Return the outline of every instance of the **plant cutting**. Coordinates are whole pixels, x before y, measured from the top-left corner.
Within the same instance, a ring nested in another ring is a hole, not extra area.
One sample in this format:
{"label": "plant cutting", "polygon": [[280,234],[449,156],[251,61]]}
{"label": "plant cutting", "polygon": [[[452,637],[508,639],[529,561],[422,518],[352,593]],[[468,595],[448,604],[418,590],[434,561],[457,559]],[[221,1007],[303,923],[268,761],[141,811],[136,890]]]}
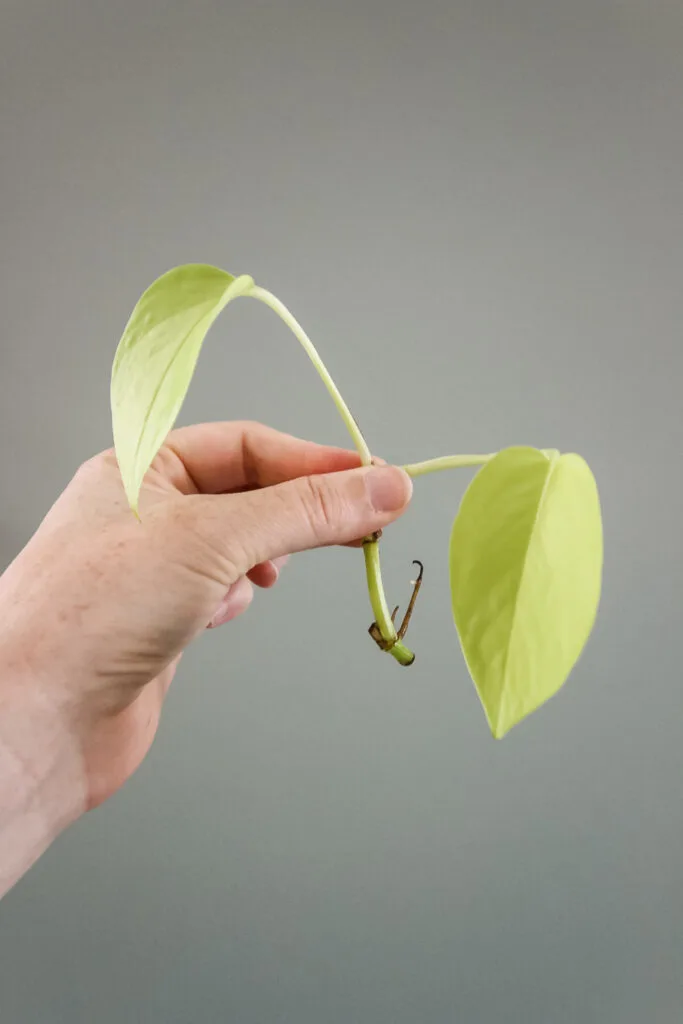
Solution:
{"label": "plant cutting", "polygon": [[[560,689],[582,652],[595,622],[600,595],[603,554],[602,522],[597,487],[591,470],[579,455],[517,445],[486,455],[448,455],[402,466],[411,477],[463,467],[479,467],[461,502],[452,528],[448,556],[453,615],[462,650],[493,736],[499,739]],[[374,461],[366,439],[309,337],[281,301],[247,275],[235,276],[208,264],[187,264],[164,273],[143,294],[132,313],[116,351],[110,384],[114,443],[127,500],[136,516],[142,480],[180,413],[207,332],[222,310],[234,299],[248,297],[261,301],[282,319],[303,347],[333,400],[364,465]],[[390,611],[382,583],[379,534],[365,538],[362,545],[369,598],[374,618],[369,632],[378,647],[406,667],[416,658],[404,641],[424,573],[421,563],[405,615],[397,625],[397,607]]]}

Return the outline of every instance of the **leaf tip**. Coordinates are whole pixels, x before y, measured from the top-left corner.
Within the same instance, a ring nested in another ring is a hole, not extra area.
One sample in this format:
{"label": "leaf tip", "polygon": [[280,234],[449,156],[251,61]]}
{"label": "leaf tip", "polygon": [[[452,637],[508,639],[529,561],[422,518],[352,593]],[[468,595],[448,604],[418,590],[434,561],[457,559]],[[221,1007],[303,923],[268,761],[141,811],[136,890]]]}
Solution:
{"label": "leaf tip", "polygon": [[489,725],[493,739],[496,740],[502,740],[510,730],[514,723],[503,722],[500,715],[496,720],[489,718]]}
{"label": "leaf tip", "polygon": [[135,518],[139,521],[141,521],[139,510],[140,486],[134,487],[129,486],[124,480],[124,489],[128,505]]}

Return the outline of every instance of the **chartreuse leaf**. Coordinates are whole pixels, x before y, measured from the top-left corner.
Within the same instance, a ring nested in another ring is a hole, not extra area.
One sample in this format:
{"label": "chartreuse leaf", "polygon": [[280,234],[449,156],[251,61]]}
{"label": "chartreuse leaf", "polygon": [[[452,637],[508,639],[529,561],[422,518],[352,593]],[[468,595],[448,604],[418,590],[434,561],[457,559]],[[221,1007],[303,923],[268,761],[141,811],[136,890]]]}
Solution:
{"label": "chartreuse leaf", "polygon": [[494,737],[499,738],[558,691],[573,668],[594,625],[600,594],[603,554],[600,505],[594,477],[584,460],[576,455],[520,447],[503,450],[483,467],[469,486],[453,526],[449,557],[453,612],[463,651]]}
{"label": "chartreuse leaf", "polygon": [[187,392],[206,333],[220,312],[232,299],[249,292],[254,283],[249,276],[235,277],[215,267],[201,264],[188,264],[165,273],[146,290],[135,307],[118,346],[112,370],[111,399],[115,448],[128,501],[136,512],[140,488],[145,474],[175,421]]}

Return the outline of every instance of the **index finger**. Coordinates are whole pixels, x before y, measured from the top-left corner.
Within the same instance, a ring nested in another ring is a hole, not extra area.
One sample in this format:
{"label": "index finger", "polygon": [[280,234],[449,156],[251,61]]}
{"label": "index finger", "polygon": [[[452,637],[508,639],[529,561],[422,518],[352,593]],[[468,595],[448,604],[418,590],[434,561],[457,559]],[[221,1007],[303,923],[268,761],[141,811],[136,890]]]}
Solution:
{"label": "index finger", "polygon": [[356,452],[303,440],[255,422],[238,421],[209,423],[177,429],[170,434],[164,446],[178,460],[162,467],[167,477],[182,493],[218,494],[275,485],[303,476],[347,470],[360,466],[360,457]]}

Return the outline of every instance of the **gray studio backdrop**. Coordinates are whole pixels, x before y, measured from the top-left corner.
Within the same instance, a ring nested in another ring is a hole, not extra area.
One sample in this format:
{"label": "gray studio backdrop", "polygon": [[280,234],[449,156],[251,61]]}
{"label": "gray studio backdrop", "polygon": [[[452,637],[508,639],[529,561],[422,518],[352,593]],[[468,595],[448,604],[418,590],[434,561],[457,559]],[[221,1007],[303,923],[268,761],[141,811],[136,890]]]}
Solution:
{"label": "gray studio backdrop", "polygon": [[[680,666],[682,575],[681,405],[683,293],[683,8],[679,0],[384,0],[229,2],[140,0],[5,0],[0,4],[1,432],[0,558],[7,564],[82,459],[110,444],[108,377],[114,349],[132,306],[152,278],[179,262],[204,261],[251,274],[282,297],[310,330],[378,455],[399,461],[527,443],[581,452],[593,466],[602,492],[606,541],[605,587],[597,631],[562,693],[498,744],[490,738],[451,625],[445,564],[450,523],[470,473],[420,480],[410,514],[385,537],[388,594],[405,604],[414,557],[426,563],[424,592],[411,630],[418,661],[406,672],[373,648],[361,556],[348,550],[314,553],[293,560],[275,591],[261,594],[244,619],[201,640],[184,658],[152,756],[123,792],[64,836],[0,906],[0,1020],[5,1024],[450,1024],[676,1024],[683,1015],[683,687]],[[245,302],[230,307],[213,330],[181,419],[253,418],[322,442],[345,443],[345,433],[321,384],[286,329],[265,308]]]}

